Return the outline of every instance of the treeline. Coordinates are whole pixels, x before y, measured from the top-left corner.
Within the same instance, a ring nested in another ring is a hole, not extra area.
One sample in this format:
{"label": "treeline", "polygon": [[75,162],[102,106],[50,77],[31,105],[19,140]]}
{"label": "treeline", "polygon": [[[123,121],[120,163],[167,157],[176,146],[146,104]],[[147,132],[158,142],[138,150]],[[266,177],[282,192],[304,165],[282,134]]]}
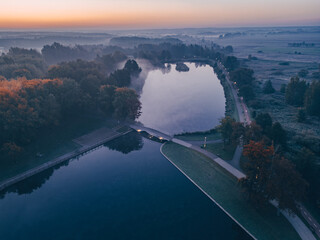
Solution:
{"label": "treeline", "polygon": [[[223,65],[227,70],[229,73],[230,80],[239,91],[239,95],[242,96],[249,106],[255,103],[252,101],[255,99],[255,95],[253,86],[255,78],[254,77],[254,71],[251,69],[243,67],[241,67],[241,63],[236,57],[232,56],[227,56],[220,54],[217,58]],[[225,75],[222,69],[219,68],[217,64],[214,65],[215,72],[217,75],[219,79],[225,79]]]}
{"label": "treeline", "polygon": [[164,43],[177,44],[181,44],[182,42],[180,39],[167,37],[161,38],[149,38],[134,36],[124,36],[122,37],[115,37],[110,40],[110,44],[113,45],[124,47],[132,47],[130,48],[143,44],[159,44]]}
{"label": "treeline", "polygon": [[320,81],[314,80],[310,85],[304,80],[300,80],[299,77],[292,77],[285,89],[285,99],[286,103],[295,106],[300,107],[304,107],[304,109],[300,109],[298,119],[300,121],[304,121],[305,119],[303,115],[303,111],[310,115],[320,117]]}
{"label": "treeline", "polygon": [[230,52],[231,45],[221,49],[218,45],[214,45],[210,48],[191,44],[192,45],[178,44],[163,43],[158,45],[152,44],[142,44],[138,46],[133,49],[133,54],[135,58],[140,58],[149,60],[153,65],[158,66],[162,66],[166,61],[177,60],[200,58],[204,58],[213,60],[218,59],[225,59],[225,54]]}
{"label": "treeline", "polygon": [[[117,71],[109,76],[104,73],[104,68],[98,63],[80,60],[72,62],[64,63],[53,67],[48,71],[48,79],[31,79],[21,78],[8,80],[3,77],[0,82],[0,146],[1,158],[15,158],[22,150],[24,145],[30,143],[43,128],[53,125],[57,125],[66,119],[76,119],[81,115],[87,113],[97,113],[102,112],[107,116],[122,120],[127,119],[136,119],[140,114],[141,105],[138,94],[133,90],[126,87],[130,85],[131,77],[139,74],[141,70],[138,65],[134,60],[128,60],[123,69]],[[123,73],[128,78],[123,80]]]}
{"label": "treeline", "polygon": [[53,64],[64,61],[70,61],[80,59],[84,59],[89,60],[94,58],[95,57],[94,53],[92,54],[83,47],[78,45],[73,47],[65,46],[64,46],[56,42],[51,45],[46,45],[42,48],[41,52],[45,60],[48,64]]}
{"label": "treeline", "polygon": [[[308,167],[308,163],[303,160],[298,158],[289,160],[285,157],[286,141],[286,132],[278,122],[273,122],[269,114],[263,113],[257,116],[255,120],[249,125],[245,125],[229,117],[222,119],[218,128],[222,135],[225,144],[239,144],[240,142],[244,144],[244,149],[243,153],[247,158],[243,166],[247,177],[241,181],[241,183],[249,199],[259,207],[269,204],[269,200],[277,200],[280,209],[288,209],[292,211],[297,211],[297,201],[301,201],[305,199],[308,187],[308,183],[303,178],[300,173],[302,167]],[[319,199],[319,194],[314,194],[315,189],[310,187],[310,192]]]}
{"label": "treeline", "polygon": [[86,45],[66,46],[56,42],[51,45],[46,45],[42,48],[41,53],[47,64],[49,65],[67,61],[72,61],[80,59],[83,60],[94,60],[98,56],[102,56],[115,53],[113,52],[125,52],[125,50],[120,47],[116,46],[91,45]]}
{"label": "treeline", "polygon": [[30,50],[18,48],[10,48],[9,53],[0,55],[0,76],[3,76],[8,79],[21,77],[25,77],[28,79],[39,78],[44,76],[47,70],[47,65],[41,54],[35,50]]}

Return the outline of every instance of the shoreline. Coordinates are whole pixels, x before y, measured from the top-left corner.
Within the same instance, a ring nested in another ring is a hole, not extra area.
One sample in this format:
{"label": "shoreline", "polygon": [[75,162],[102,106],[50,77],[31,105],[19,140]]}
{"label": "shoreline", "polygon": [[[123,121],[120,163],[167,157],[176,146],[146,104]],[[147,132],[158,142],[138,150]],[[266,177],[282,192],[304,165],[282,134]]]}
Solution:
{"label": "shoreline", "polygon": [[118,133],[98,141],[98,142],[91,143],[90,145],[80,147],[73,151],[58,157],[49,161],[29,170],[1,182],[0,185],[0,192],[13,185],[28,178],[37,174],[43,171],[53,167],[66,161],[79,157],[79,156],[84,154],[89,151],[91,151],[108,142],[117,138],[125,135],[131,132],[133,130],[131,129],[123,133]]}
{"label": "shoreline", "polygon": [[162,149],[163,147],[166,143],[163,143],[160,148],[160,153],[175,167],[189,180],[201,191],[213,202],[226,214],[239,226],[251,237],[256,240],[258,239],[256,238],[242,225],[227,211],[213,198],[205,191],[193,180],[181,169],[168,157],[163,153]]}

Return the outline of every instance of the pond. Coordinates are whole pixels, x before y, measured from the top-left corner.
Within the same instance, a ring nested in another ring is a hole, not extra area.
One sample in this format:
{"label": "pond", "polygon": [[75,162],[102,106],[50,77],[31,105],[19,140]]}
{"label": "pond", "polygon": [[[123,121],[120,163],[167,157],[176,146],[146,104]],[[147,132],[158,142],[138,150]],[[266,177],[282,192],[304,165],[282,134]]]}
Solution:
{"label": "pond", "polygon": [[231,219],[169,162],[159,152],[160,144],[143,138],[137,133],[133,133],[117,139],[87,154],[58,167],[46,171],[11,187],[0,201],[0,239],[33,239],[137,239],[141,240],[148,239],[250,239],[241,228],[234,223]]}
{"label": "pond", "polygon": [[187,72],[179,72],[175,69],[176,65],[172,63],[171,67],[167,67],[166,71],[162,69],[157,69],[149,71],[146,77],[141,93],[142,113],[138,120],[146,126],[170,134],[175,134],[185,132],[205,131],[213,128],[219,124],[219,120],[224,117],[225,111],[225,99],[224,92],[219,80],[214,72],[212,67],[208,65],[202,65],[194,63],[186,63],[190,70]]}

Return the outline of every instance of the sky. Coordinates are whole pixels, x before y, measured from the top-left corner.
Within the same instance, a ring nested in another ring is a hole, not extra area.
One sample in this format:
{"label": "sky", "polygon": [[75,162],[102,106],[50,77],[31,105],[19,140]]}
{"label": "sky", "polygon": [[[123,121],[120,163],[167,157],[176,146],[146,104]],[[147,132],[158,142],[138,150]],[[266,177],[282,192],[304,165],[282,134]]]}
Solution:
{"label": "sky", "polygon": [[167,28],[192,27],[229,27],[252,26],[289,26],[320,25],[320,0],[162,0],[158,1],[154,0],[0,0],[0,28],[4,29],[27,28],[84,28],[97,27],[114,29]]}

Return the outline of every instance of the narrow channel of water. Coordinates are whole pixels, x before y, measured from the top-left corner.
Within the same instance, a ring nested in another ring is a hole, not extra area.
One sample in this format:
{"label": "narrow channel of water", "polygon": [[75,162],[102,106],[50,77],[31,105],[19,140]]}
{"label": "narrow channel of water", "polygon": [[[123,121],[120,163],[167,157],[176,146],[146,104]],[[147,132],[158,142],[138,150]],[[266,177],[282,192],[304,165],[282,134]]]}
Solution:
{"label": "narrow channel of water", "polygon": [[12,240],[25,239],[138,239],[250,239],[238,226],[159,153],[160,144],[143,138],[136,133],[117,139],[98,149],[70,162],[64,166],[46,171],[11,187],[0,201],[0,239]]}

